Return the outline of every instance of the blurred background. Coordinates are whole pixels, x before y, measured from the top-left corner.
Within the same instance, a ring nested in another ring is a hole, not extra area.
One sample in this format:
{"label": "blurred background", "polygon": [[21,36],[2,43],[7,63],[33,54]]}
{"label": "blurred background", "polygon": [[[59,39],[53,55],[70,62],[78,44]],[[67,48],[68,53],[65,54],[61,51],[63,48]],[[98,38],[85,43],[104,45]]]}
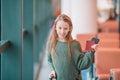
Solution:
{"label": "blurred background", "polygon": [[[120,46],[120,24],[119,26],[120,21],[120,17],[119,12],[120,14],[119,5],[119,0],[1,0],[1,24],[0,28],[1,32],[1,45],[0,49],[1,53],[0,57],[1,65],[1,80],[49,80],[48,75],[50,71],[48,67],[46,54],[45,47],[47,38],[52,26],[54,19],[60,14],[66,14],[71,17],[73,24],[73,30],[72,35],[74,39],[78,40],[81,44],[83,51],[85,48],[85,41],[89,39],[94,36],[99,38],[102,39],[99,48],[108,47],[113,48],[117,47],[119,50]],[[83,71],[83,80],[94,80],[96,72],[92,70],[92,77],[89,75],[87,75],[89,71],[87,70],[88,71]],[[101,37],[100,38],[101,34],[108,39],[109,35],[110,39],[114,39],[113,41],[103,40],[103,36]],[[89,36],[89,38],[83,37],[81,36]],[[8,45],[9,42],[12,45]],[[117,38],[114,37],[117,35]],[[93,70],[93,65],[92,68]]]}

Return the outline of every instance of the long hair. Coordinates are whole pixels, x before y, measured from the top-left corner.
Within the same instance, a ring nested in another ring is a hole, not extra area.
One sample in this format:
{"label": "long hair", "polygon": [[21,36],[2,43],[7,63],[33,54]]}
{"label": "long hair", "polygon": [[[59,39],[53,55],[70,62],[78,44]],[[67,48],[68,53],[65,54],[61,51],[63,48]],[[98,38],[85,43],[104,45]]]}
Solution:
{"label": "long hair", "polygon": [[70,45],[72,40],[73,40],[71,35],[72,29],[73,27],[72,22],[70,18],[71,17],[66,16],[68,15],[62,14],[58,16],[55,20],[53,24],[52,29],[49,36],[48,40],[49,48],[51,52],[51,53],[55,53],[55,49],[58,37],[56,30],[56,26],[57,22],[62,20],[63,21],[68,23],[69,24],[69,28],[70,30],[67,35],[66,38],[66,40],[68,44],[68,53],[72,54],[71,53],[71,45]]}

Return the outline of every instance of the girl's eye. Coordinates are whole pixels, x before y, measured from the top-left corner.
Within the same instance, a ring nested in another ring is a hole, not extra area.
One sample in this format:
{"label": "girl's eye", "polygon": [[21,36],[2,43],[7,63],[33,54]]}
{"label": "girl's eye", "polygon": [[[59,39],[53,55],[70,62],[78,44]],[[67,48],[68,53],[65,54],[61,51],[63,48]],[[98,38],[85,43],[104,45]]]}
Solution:
{"label": "girl's eye", "polygon": [[61,27],[58,28],[61,29]]}
{"label": "girl's eye", "polygon": [[64,28],[64,30],[67,30],[69,28]]}

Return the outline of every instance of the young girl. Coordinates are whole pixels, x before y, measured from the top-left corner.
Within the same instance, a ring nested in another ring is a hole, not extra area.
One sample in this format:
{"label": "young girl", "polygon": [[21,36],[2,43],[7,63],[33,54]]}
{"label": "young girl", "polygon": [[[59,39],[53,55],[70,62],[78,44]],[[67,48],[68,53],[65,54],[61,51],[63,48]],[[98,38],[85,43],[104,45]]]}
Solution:
{"label": "young girl", "polygon": [[64,14],[62,14],[58,16],[55,21],[52,28],[51,33],[48,40],[48,62],[52,70],[51,71],[50,76],[52,76],[56,78],[56,80],[82,80],[80,79],[79,79],[80,71],[87,68],[92,64],[93,60],[94,51],[90,51],[85,53],[86,54],[82,53],[81,47],[79,43],[79,42],[76,41],[72,39],[71,33],[73,28],[71,19],[66,15]]}

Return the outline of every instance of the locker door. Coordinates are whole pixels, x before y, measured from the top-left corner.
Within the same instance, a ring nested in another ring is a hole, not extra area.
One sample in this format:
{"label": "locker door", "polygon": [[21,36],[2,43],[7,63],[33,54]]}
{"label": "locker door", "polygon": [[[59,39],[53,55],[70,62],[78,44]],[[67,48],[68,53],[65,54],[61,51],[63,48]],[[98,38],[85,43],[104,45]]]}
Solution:
{"label": "locker door", "polygon": [[21,80],[33,80],[33,0],[23,0],[23,52],[22,57],[23,55],[22,60],[23,64],[22,65],[22,71],[23,79]]}
{"label": "locker door", "polygon": [[1,0],[1,40],[8,40],[12,43],[11,47],[8,48],[1,53],[1,80],[21,80],[22,76],[22,49],[23,51],[22,46],[22,16],[21,18],[22,14],[22,1],[20,0]]}
{"label": "locker door", "polygon": [[[52,6],[51,1],[53,0],[34,0],[34,20],[33,33],[34,39],[33,37],[34,41],[33,42],[34,46],[33,51],[34,49],[34,70],[35,68],[34,74],[35,72],[34,76],[35,80],[37,80],[41,77],[40,75],[42,63],[42,60],[45,53],[45,48],[46,42],[49,32],[50,28],[51,30],[50,23],[52,16]],[[46,73],[45,75],[47,76]]]}
{"label": "locker door", "polygon": [[[11,42],[11,46],[3,51],[2,50],[1,59],[1,80],[33,80],[33,35],[32,31],[33,23],[33,0],[2,0],[1,3],[1,35],[1,39],[2,41],[9,40]],[[2,42],[1,42],[2,44],[4,43]]]}
{"label": "locker door", "polygon": [[[42,0],[5,0],[1,0],[1,40],[6,41],[4,40],[8,40],[11,42],[11,46],[3,51],[2,50],[1,57],[1,80],[33,80],[33,61],[33,56],[38,56],[36,57],[34,57],[34,60],[39,62],[38,59],[39,53],[42,52],[42,49],[45,43],[46,38],[49,31],[49,22],[51,14],[51,9],[49,9],[51,6],[50,1]],[[33,21],[33,17],[35,18]],[[34,33],[34,37],[33,39],[33,35]],[[34,44],[33,46],[33,42],[34,40]],[[33,54],[34,52],[34,55]]]}

